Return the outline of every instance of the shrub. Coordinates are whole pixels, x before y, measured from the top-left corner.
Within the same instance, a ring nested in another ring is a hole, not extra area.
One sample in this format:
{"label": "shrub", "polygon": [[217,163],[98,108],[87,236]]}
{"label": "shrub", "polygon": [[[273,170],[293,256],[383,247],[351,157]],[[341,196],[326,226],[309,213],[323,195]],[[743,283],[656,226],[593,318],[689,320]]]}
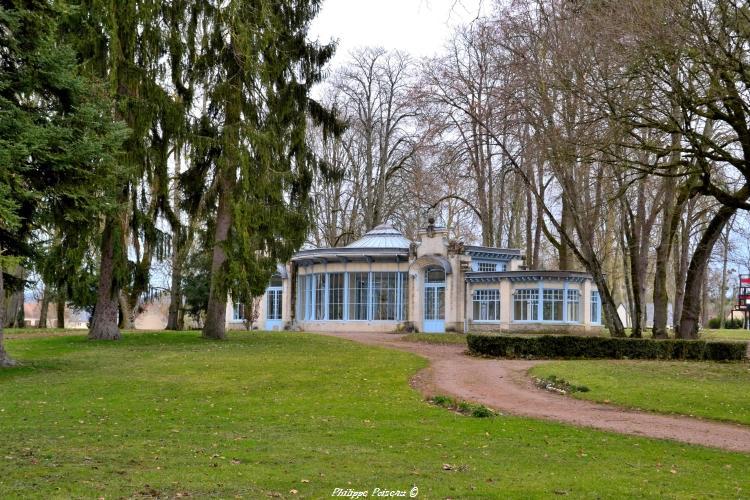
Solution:
{"label": "shrub", "polygon": [[445,407],[451,407],[455,404],[452,398],[442,395],[437,395],[432,398],[432,403],[438,406]]}
{"label": "shrub", "polygon": [[[726,318],[724,329],[736,329],[743,328],[743,319]],[[721,328],[721,319],[717,317],[709,319],[708,324],[708,328],[713,329],[717,329]]]}
{"label": "shrub", "polygon": [[669,339],[669,340],[545,335],[532,337],[469,334],[467,338],[469,350],[474,354],[509,358],[592,359],[600,358],[609,359],[660,359],[728,361],[738,361],[746,359],[747,342],[730,342]]}

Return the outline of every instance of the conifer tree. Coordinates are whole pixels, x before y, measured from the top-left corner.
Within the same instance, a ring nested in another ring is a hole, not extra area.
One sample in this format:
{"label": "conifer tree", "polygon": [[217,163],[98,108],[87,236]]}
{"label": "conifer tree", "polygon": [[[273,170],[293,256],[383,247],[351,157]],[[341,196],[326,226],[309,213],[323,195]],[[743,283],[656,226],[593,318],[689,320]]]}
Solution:
{"label": "conifer tree", "polygon": [[[321,45],[307,41],[308,26],[320,8],[320,0],[231,0],[224,2],[205,0],[199,5],[205,27],[200,44],[204,49],[197,61],[197,74],[208,103],[207,110],[201,119],[201,127],[208,132],[193,154],[208,159],[216,195],[215,212],[208,224],[213,233],[210,294],[203,336],[216,339],[225,338],[226,303],[229,293],[236,300],[246,301],[263,292],[277,262],[284,262],[303,243],[309,223],[309,192],[315,160],[306,143],[306,131],[309,117],[332,132],[337,127],[335,118],[309,97],[310,88],[321,79],[323,67],[333,54],[333,45]],[[205,162],[195,162],[194,168],[206,167]]]}
{"label": "conifer tree", "polygon": [[[113,212],[111,187],[119,182],[121,172],[116,157],[128,130],[113,119],[107,93],[96,82],[81,75],[74,51],[67,45],[60,43],[57,20],[60,15],[59,4],[40,0],[15,0],[0,4],[0,152],[0,230],[0,297],[4,297],[5,284],[9,275],[3,272],[9,261],[33,257],[36,250],[30,237],[38,228],[51,225],[63,228],[90,227],[99,215]],[[2,345],[3,308],[0,306],[0,365],[12,364]]]}
{"label": "conifer tree", "polygon": [[[124,148],[123,164],[132,175],[118,185],[121,209],[117,214],[106,219],[101,233],[99,277],[96,302],[89,332],[90,339],[120,339],[118,318],[123,317],[123,326],[132,327],[133,312],[141,295],[149,289],[150,271],[153,260],[166,257],[164,249],[169,247],[169,235],[159,227],[159,220],[165,220],[174,226],[178,222],[171,206],[169,192],[169,160],[172,150],[180,147],[186,130],[186,119],[192,97],[190,90],[182,81],[186,58],[191,49],[185,43],[192,42],[190,29],[184,29],[191,21],[184,14],[189,3],[185,1],[136,0],[120,2],[102,2],[98,0],[79,0],[75,14],[68,17],[67,32],[70,39],[76,41],[76,48],[87,70],[97,77],[108,81],[110,94],[115,101],[114,114],[131,128],[131,135]],[[128,255],[136,257],[129,263]]]}

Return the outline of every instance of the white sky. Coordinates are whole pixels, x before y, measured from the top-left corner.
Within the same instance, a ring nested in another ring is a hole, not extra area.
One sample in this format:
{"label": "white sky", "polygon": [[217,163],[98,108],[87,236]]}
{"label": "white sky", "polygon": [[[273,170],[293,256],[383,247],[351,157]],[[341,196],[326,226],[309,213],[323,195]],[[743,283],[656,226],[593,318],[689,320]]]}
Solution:
{"label": "white sky", "polygon": [[492,4],[492,0],[324,0],[321,11],[313,22],[309,35],[310,39],[326,42],[332,39],[338,41],[338,47],[330,68],[345,63],[351,50],[369,46],[379,46],[388,49],[397,49],[409,53],[415,57],[430,56],[439,52],[455,26],[470,22],[480,13],[485,13]]}

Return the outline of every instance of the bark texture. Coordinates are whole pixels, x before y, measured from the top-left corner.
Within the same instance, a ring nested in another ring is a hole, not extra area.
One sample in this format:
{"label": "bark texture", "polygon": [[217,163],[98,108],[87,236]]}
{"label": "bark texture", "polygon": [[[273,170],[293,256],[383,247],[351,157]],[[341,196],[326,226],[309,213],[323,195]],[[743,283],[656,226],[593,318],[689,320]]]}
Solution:
{"label": "bark texture", "polygon": [[7,367],[14,366],[16,363],[7,353],[4,346],[4,328],[5,302],[4,279],[2,266],[0,263],[0,367]]}
{"label": "bark texture", "polygon": [[58,293],[58,297],[56,309],[57,321],[57,328],[65,328],[65,314],[66,298],[64,292],[59,290]]}
{"label": "bark texture", "polygon": [[108,218],[102,237],[100,274],[97,295],[97,300],[89,331],[88,338],[94,340],[119,340],[121,336],[118,326],[118,295],[114,287],[114,272],[115,232],[113,226],[116,222]]}
{"label": "bark texture", "polygon": [[168,318],[166,328],[168,330],[181,330],[182,326],[180,323],[180,312],[182,301],[181,285],[182,275],[182,264],[176,257],[175,259],[172,270],[170,294],[170,303],[168,311]]}
{"label": "bark texture", "polygon": [[218,339],[226,339],[226,313],[227,295],[225,289],[220,284],[227,258],[224,246],[227,240],[232,222],[231,201],[231,193],[234,182],[233,177],[226,169],[221,169],[220,176],[221,193],[219,199],[212,260],[211,273],[212,280],[211,284],[205,324],[202,333],[203,338]]}
{"label": "bark texture", "polygon": [[47,320],[49,308],[50,300],[49,288],[45,285],[42,298],[40,310],[40,320],[39,318],[38,328],[47,328]]}
{"label": "bark texture", "polygon": [[697,245],[689,265],[685,285],[682,312],[678,333],[678,337],[684,339],[697,339],[698,335],[702,305],[702,296],[703,282],[714,245],[720,236],[723,229],[738,209],[728,206],[722,206],[709,223]]}

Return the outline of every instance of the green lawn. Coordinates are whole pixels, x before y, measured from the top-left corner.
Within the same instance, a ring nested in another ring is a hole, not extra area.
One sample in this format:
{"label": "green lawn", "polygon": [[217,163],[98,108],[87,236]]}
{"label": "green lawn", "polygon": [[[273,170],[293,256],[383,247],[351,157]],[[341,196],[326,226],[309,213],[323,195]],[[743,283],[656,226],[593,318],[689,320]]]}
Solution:
{"label": "green lawn", "polygon": [[466,334],[444,333],[437,334],[415,333],[411,333],[403,337],[403,340],[413,342],[421,342],[437,344],[452,344],[467,345]]}
{"label": "green lawn", "polygon": [[551,361],[535,367],[529,372],[534,376],[544,378],[554,375],[576,385],[583,385],[589,388],[590,392],[576,392],[572,394],[577,398],[609,402],[620,405],[667,413],[675,413],[750,424],[750,363],[735,363],[602,360],[580,361]]}
{"label": "green lawn", "polygon": [[702,339],[711,339],[734,340],[750,340],[750,331],[742,329],[703,329],[700,333]]}
{"label": "green lawn", "polygon": [[650,497],[654,498],[741,497],[750,493],[750,462],[748,456],[669,442],[630,437],[521,418],[499,417],[483,419],[462,416],[426,403],[406,382],[426,362],[408,353],[362,346],[345,340],[305,334],[232,332],[229,342],[206,342],[193,333],[130,333],[120,342],[89,342],[82,336],[24,336],[7,341],[10,353],[27,365],[0,372],[0,497],[83,498],[207,496],[257,498],[272,496],[303,498],[329,497],[335,487],[371,490],[375,487],[408,490],[416,484],[422,498],[512,497],[535,498],[568,494],[573,497]]}

